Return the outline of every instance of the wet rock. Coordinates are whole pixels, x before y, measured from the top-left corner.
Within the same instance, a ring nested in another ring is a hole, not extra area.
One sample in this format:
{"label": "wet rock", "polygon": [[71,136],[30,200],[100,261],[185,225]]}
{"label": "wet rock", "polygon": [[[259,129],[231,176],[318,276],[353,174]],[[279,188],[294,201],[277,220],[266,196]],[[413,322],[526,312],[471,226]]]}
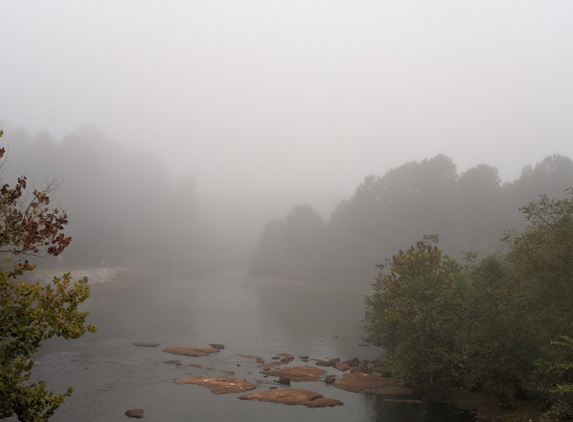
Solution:
{"label": "wet rock", "polygon": [[350,366],[345,362],[338,362],[334,364],[334,367],[338,370],[342,372],[348,371],[350,368]]}
{"label": "wet rock", "polygon": [[138,347],[157,347],[161,345],[159,343],[151,342],[133,342],[132,344]]}
{"label": "wet rock", "polygon": [[358,373],[347,373],[342,376],[344,377],[334,382],[334,386],[341,389],[352,392],[361,392],[365,390],[372,390],[382,388],[386,386],[391,385],[395,382],[392,379],[384,378],[375,375]]}
{"label": "wet rock", "polygon": [[273,360],[279,360],[282,358],[279,356],[274,356],[270,358]]}
{"label": "wet rock", "polygon": [[279,384],[288,385],[290,386],[291,380],[290,378],[286,377],[279,377]]}
{"label": "wet rock", "polygon": [[313,400],[306,404],[307,407],[312,408],[325,407],[329,407],[340,406],[344,403],[336,399],[324,397]]}
{"label": "wet rock", "polygon": [[309,356],[299,356],[299,359],[304,360],[304,359],[308,360],[309,358]]}
{"label": "wet rock", "polygon": [[349,360],[345,361],[350,367],[354,367],[359,366],[360,362],[358,357],[356,357]]}
{"label": "wet rock", "polygon": [[339,358],[331,358],[327,360],[329,361],[328,362],[332,363],[331,364],[331,366],[333,366],[337,363],[341,361],[341,359]]}
{"label": "wet rock", "polygon": [[382,377],[391,377],[391,372],[388,367],[382,366],[374,366],[370,368],[370,369],[372,373],[377,373],[381,374]]}
{"label": "wet rock", "polygon": [[317,360],[316,363],[317,366],[329,367],[333,365],[330,362],[322,360]]}
{"label": "wet rock", "polygon": [[247,381],[234,378],[220,377],[190,377],[186,378],[177,379],[173,382],[177,384],[191,384],[200,385],[211,389],[212,392],[216,394],[224,394],[235,393],[252,390],[256,388],[255,384]]}
{"label": "wet rock", "polygon": [[209,344],[210,347],[211,345],[211,347],[216,349],[221,350],[225,349],[225,346],[223,344],[219,344],[213,343],[215,344]]}
{"label": "wet rock", "polygon": [[288,363],[294,360],[295,359],[294,356],[290,355],[286,355],[288,356],[284,356],[281,360],[281,362]]}
{"label": "wet rock", "polygon": [[333,384],[336,379],[337,378],[333,375],[327,375],[325,378],[325,382],[328,384]]}
{"label": "wet rock", "polygon": [[397,399],[415,399],[420,397],[415,391],[407,387],[396,385],[394,380],[390,378],[386,378],[375,375],[360,373],[348,373],[343,375],[343,378],[334,382],[334,386],[341,389],[352,392],[361,392],[379,395],[386,398]]}
{"label": "wet rock", "polygon": [[270,369],[260,372],[264,375],[269,375],[277,377],[286,377],[291,379],[291,381],[300,382],[305,382],[318,381],[319,377],[327,372],[323,370],[312,366],[300,366],[296,367],[289,367],[274,369]]}
{"label": "wet rock", "polygon": [[242,400],[254,400],[291,405],[303,405],[309,407],[322,407],[342,405],[343,403],[335,399],[327,398],[318,393],[307,390],[299,389],[277,390],[274,389],[265,391],[252,393],[238,397]]}
{"label": "wet rock", "polygon": [[125,412],[125,415],[131,418],[143,418],[143,412],[145,412],[141,409],[130,409]]}
{"label": "wet rock", "polygon": [[276,389],[279,387],[273,386],[269,387],[270,390]]}
{"label": "wet rock", "polygon": [[265,363],[264,359],[260,358],[257,358],[256,361],[258,364],[263,364]]}
{"label": "wet rock", "polygon": [[229,370],[222,370],[221,372],[228,375],[234,375],[235,373],[235,371]]}
{"label": "wet rock", "polygon": [[161,350],[164,352],[179,355],[190,356],[194,357],[205,356],[210,355],[208,354],[219,352],[219,349],[214,348],[196,347],[184,347],[174,346]]}
{"label": "wet rock", "polygon": [[307,357],[306,359],[302,358],[301,357],[301,361],[305,363],[309,362],[309,360]]}
{"label": "wet rock", "polygon": [[239,354],[238,356],[249,359],[261,359],[261,357],[257,355],[247,354]]}
{"label": "wet rock", "polygon": [[364,365],[360,364],[359,366],[355,366],[351,368],[351,373],[371,373],[371,369],[366,365]]}
{"label": "wet rock", "polygon": [[195,364],[189,364],[190,367],[197,368],[202,368],[202,366],[203,365],[199,364],[193,363]]}
{"label": "wet rock", "polygon": [[164,361],[164,363],[169,364],[173,364],[178,366],[182,364],[180,360],[166,360],[168,361]]}

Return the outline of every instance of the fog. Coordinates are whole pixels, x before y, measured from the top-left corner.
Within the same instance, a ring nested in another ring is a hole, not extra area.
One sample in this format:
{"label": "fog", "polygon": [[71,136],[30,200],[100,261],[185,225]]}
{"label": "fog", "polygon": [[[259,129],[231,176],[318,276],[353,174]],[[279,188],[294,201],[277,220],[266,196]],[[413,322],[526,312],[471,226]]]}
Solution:
{"label": "fog", "polygon": [[[445,154],[453,160],[460,174],[482,163],[496,167],[501,181],[510,182],[519,178],[524,164],[534,165],[553,153],[573,157],[573,123],[569,111],[573,109],[573,29],[569,23],[573,5],[569,2],[514,1],[473,3],[276,1],[272,2],[91,1],[78,3],[29,1],[1,3],[0,49],[2,60],[0,76],[0,115],[14,166],[27,160],[18,154],[16,130],[26,131],[30,139],[42,133],[58,144],[88,127],[99,134],[92,142],[109,146],[105,156],[112,160],[116,150],[123,148],[125,158],[135,154],[142,159],[115,164],[115,176],[136,179],[144,166],[148,178],[131,187],[151,195],[168,195],[183,176],[193,181],[194,206],[209,219],[210,236],[218,232],[226,249],[252,250],[265,221],[284,217],[296,204],[310,204],[327,220],[339,202],[350,197],[367,174],[381,175],[404,164]],[[37,163],[25,170],[36,177],[55,177],[77,185],[79,178],[54,170],[37,150]],[[98,175],[86,175],[86,182],[96,180]],[[96,171],[107,172],[107,164]]]}

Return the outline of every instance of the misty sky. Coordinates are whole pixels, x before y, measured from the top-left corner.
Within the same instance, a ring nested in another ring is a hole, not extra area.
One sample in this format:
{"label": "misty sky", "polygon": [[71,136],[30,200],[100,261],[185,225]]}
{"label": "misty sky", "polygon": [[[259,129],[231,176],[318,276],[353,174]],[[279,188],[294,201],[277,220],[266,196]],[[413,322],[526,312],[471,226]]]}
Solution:
{"label": "misty sky", "polygon": [[573,157],[573,1],[277,1],[115,1],[5,1],[0,1],[0,119],[34,133],[46,129],[58,140],[84,125],[96,125],[112,140],[155,150],[176,176],[190,171],[198,181],[199,190],[222,191],[350,193],[368,173],[382,174],[391,167],[443,153],[452,157],[461,170],[483,162],[498,166],[503,180],[516,178],[524,164],[533,164],[553,152]]}

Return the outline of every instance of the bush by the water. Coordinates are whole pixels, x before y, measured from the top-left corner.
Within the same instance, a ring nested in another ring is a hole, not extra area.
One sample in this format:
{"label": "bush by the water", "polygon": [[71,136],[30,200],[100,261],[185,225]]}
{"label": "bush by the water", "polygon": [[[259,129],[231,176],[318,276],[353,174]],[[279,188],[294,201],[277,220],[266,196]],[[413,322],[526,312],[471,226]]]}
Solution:
{"label": "bush by the water", "polygon": [[532,395],[543,403],[549,414],[560,419],[573,418],[573,189],[568,189],[568,198],[557,200],[542,196],[521,209],[529,224],[523,233],[509,232],[503,237],[509,248],[508,253],[491,255],[479,260],[471,253],[464,264],[444,256],[441,249],[430,242],[421,241],[405,251],[401,251],[381,267],[372,292],[365,300],[367,309],[364,329],[368,342],[384,347],[386,360],[395,377],[411,385],[432,393],[454,389],[478,391],[499,396],[501,406],[510,406],[520,397]]}

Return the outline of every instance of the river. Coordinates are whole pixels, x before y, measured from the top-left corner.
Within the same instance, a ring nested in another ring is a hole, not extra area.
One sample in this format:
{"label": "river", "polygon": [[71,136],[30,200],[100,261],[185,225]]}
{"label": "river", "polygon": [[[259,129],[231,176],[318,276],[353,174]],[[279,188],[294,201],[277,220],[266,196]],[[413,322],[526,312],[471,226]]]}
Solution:
{"label": "river", "polygon": [[[263,378],[252,359],[241,358],[238,354],[255,354],[267,359],[282,352],[322,359],[333,357],[371,359],[377,358],[381,350],[375,347],[362,347],[359,328],[363,307],[360,295],[321,286],[247,285],[242,271],[231,271],[207,277],[184,280],[161,279],[112,292],[100,292],[89,298],[84,307],[90,312],[88,322],[99,327],[99,332],[71,341],[58,339],[47,342],[35,357],[34,378],[46,380],[49,389],[63,392],[67,386],[73,386],[74,391],[53,417],[54,422],[126,421],[125,410],[133,408],[143,408],[145,421],[250,421],[296,422],[312,421],[417,422],[461,421],[442,406],[430,403],[416,404],[385,401],[376,396],[346,392],[323,382],[295,383],[289,388],[305,388],[342,401],[344,405],[339,407],[312,409],[306,407],[238,400],[239,394],[218,395],[201,386],[173,384],[174,379],[189,376],[225,376],[219,371],[234,370],[237,378],[263,381],[256,389],[265,390],[278,385],[273,377]],[[160,350],[170,346],[208,346],[209,343],[222,343],[227,347],[219,353],[195,358],[166,354]],[[142,348],[131,345],[136,341],[160,342],[161,347]],[[184,365],[178,366],[162,363],[169,359],[181,359]],[[190,368],[189,363],[201,363],[202,368]],[[332,367],[329,372],[340,377],[341,373]]]}

